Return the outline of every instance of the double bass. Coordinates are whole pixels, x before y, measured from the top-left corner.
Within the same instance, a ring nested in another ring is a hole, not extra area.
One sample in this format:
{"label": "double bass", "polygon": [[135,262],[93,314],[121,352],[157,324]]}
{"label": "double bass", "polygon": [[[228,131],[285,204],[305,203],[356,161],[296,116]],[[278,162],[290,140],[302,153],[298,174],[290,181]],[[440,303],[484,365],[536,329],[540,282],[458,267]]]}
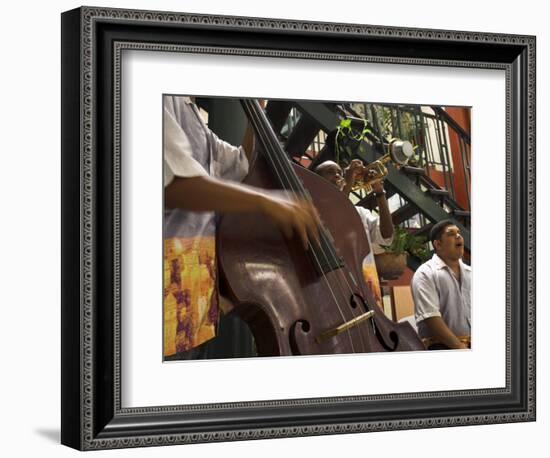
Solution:
{"label": "double bass", "polygon": [[296,198],[311,199],[320,216],[319,241],[310,240],[309,249],[305,250],[299,237],[287,239],[267,216],[255,214],[231,214],[222,217],[217,232],[218,266],[222,291],[235,305],[235,311],[248,324],[254,337],[258,356],[309,355],[424,350],[424,346],[410,324],[391,322],[376,303],[362,273],[362,262],[370,249],[363,225],[357,212],[347,196],[327,181],[301,166],[292,162],[280,144],[263,110],[257,100],[242,99],[241,103],[258,139],[256,153],[243,183],[270,191],[281,190]]}

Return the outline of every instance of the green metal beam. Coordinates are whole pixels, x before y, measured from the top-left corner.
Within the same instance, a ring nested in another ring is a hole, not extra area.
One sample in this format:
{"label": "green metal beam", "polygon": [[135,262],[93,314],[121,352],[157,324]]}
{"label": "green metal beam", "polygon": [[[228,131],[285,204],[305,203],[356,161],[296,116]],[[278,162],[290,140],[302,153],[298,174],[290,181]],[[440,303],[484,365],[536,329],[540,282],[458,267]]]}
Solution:
{"label": "green metal beam", "polygon": [[328,105],[323,103],[315,102],[300,101],[294,103],[295,105],[303,114],[308,115],[318,123],[320,128],[327,133],[336,128],[340,124],[340,119]]}
{"label": "green metal beam", "polygon": [[[466,250],[470,251],[470,231],[461,223],[455,218],[447,212],[430,197],[428,196],[404,174],[391,165],[388,165],[388,175],[386,179],[397,191],[404,199],[418,207],[425,216],[433,222],[440,221],[444,219],[452,220],[458,227],[464,239],[464,246]],[[365,158],[367,162],[372,162],[378,158],[374,156],[370,156]]]}

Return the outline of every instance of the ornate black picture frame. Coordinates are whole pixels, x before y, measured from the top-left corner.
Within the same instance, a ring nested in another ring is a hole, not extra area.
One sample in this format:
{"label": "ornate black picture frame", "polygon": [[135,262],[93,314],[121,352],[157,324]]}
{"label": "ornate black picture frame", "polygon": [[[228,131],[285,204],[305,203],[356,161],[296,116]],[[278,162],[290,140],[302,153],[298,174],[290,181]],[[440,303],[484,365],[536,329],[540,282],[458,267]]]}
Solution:
{"label": "ornate black picture frame", "polygon": [[[222,441],[527,421],[535,421],[535,37],[526,36],[265,19],[82,7],[62,14],[62,444],[83,450]],[[134,408],[121,407],[120,300],[120,54],[123,49],[165,50],[239,55],[500,69],[506,72],[506,356],[506,384],[504,388],[329,398]]]}

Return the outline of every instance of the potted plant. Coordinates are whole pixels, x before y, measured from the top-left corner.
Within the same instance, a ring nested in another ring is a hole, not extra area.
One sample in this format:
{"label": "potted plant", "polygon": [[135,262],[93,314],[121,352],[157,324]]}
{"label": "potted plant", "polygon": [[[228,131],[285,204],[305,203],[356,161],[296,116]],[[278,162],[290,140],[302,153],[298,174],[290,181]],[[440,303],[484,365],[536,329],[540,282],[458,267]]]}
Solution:
{"label": "potted plant", "polygon": [[387,280],[391,280],[399,278],[403,273],[407,265],[407,256],[409,255],[417,257],[423,262],[430,258],[430,254],[426,246],[427,238],[422,236],[416,236],[400,226],[395,226],[392,244],[385,246],[381,246],[386,252],[374,255],[377,269],[379,276]]}

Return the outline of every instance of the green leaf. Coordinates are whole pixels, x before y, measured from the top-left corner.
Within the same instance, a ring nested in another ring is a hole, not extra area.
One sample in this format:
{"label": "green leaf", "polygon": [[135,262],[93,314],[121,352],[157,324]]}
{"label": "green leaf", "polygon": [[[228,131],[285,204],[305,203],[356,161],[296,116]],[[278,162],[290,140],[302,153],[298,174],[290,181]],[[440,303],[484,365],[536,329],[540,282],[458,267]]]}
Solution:
{"label": "green leaf", "polygon": [[345,118],[340,121],[340,127],[345,128],[350,128],[351,126],[351,119]]}

